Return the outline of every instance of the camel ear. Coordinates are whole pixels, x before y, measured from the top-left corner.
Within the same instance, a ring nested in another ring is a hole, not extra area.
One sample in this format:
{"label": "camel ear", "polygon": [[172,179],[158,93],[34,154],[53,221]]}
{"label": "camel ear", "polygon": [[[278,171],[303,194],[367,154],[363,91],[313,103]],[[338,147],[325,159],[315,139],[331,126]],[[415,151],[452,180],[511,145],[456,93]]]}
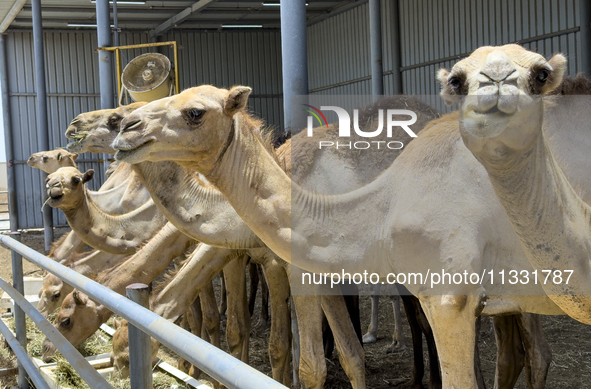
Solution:
{"label": "camel ear", "polygon": [[79,155],[78,153],[72,153],[71,156],[73,161],[76,161],[78,159]]}
{"label": "camel ear", "polygon": [[60,153],[62,152],[58,153],[57,158],[58,161],[61,161],[62,157],[62,153]]}
{"label": "camel ear", "polygon": [[74,291],[73,292],[73,297],[77,305],[86,305],[88,301],[88,297],[85,295],[76,290]]}
{"label": "camel ear", "polygon": [[567,65],[567,60],[562,53],[558,53],[553,56],[547,63],[552,67],[552,72],[547,81],[542,89],[542,94],[546,94],[551,92],[562,84]]}
{"label": "camel ear", "polygon": [[89,169],[88,171],[84,173],[83,182],[84,183],[88,182],[89,181],[93,178],[94,174],[94,170],[93,169]]}
{"label": "camel ear", "polygon": [[114,319],[113,322],[113,326],[115,329],[119,329],[121,326],[121,321],[116,319]]}
{"label": "camel ear", "polygon": [[252,90],[250,87],[242,86],[236,86],[231,89],[225,104],[224,110],[227,115],[232,116],[237,112],[245,108],[246,107],[248,98]]}

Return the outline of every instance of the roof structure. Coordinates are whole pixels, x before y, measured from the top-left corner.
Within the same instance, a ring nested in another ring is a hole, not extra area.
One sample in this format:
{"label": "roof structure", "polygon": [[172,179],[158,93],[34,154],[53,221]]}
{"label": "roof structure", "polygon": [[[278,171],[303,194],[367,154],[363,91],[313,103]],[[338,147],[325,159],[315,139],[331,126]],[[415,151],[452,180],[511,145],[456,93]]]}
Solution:
{"label": "roof structure", "polygon": [[[150,31],[151,36],[157,36],[173,28],[213,30],[239,28],[258,28],[277,29],[280,25],[280,13],[279,0],[256,1],[248,0],[193,0],[135,1],[117,0],[118,29]],[[94,28],[96,21],[95,0],[42,0],[43,29],[73,29]],[[0,34],[8,28],[32,28],[32,11],[31,0],[2,0],[0,4]],[[307,0],[307,18],[309,24],[313,24],[367,2],[367,0]]]}

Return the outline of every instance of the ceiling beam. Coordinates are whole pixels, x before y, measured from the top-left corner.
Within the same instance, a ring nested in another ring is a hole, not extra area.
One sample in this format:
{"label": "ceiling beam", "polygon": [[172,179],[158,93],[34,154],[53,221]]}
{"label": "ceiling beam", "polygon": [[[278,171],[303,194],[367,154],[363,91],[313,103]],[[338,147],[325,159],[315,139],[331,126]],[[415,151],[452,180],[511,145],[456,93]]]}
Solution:
{"label": "ceiling beam", "polygon": [[4,33],[6,30],[10,25],[22,8],[26,2],[26,0],[16,0],[6,16],[5,17],[0,24],[0,34]]}
{"label": "ceiling beam", "polygon": [[369,0],[347,0],[340,3],[327,11],[323,15],[311,17],[307,21],[307,25],[310,26],[347,11],[362,5],[368,3]]}
{"label": "ceiling beam", "polygon": [[195,3],[181,12],[167,20],[163,23],[158,26],[153,30],[150,31],[150,36],[155,37],[161,35],[172,28],[173,28],[180,24],[187,19],[190,15],[203,9],[208,6],[216,0],[200,0]]}

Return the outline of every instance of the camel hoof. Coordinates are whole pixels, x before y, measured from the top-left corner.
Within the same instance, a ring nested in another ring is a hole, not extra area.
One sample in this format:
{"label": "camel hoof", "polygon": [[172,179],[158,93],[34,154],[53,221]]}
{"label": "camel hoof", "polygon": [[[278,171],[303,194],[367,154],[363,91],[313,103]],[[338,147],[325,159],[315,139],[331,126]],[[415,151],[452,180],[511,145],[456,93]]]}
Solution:
{"label": "camel hoof", "polygon": [[369,333],[369,332],[365,334],[362,339],[363,343],[363,344],[367,344],[374,343],[377,341],[377,337],[372,333]]}
{"label": "camel hoof", "polygon": [[396,341],[395,340],[386,350],[386,354],[402,352],[403,351],[407,348],[405,344],[401,344],[400,342]]}

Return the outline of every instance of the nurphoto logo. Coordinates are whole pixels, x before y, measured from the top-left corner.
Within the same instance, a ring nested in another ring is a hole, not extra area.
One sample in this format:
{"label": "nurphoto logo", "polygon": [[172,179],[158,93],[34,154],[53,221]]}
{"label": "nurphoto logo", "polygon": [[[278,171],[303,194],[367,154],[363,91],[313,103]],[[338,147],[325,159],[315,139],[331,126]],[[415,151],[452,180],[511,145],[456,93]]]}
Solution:
{"label": "nurphoto logo", "polygon": [[[384,129],[384,117],[386,117],[386,138],[392,138],[393,128],[398,127],[402,128],[410,137],[414,138],[418,136],[409,128],[417,121],[417,114],[411,110],[403,109],[386,109],[386,116],[383,109],[378,110],[378,124],[376,130],[366,131],[361,129],[359,123],[359,109],[353,109],[353,129],[356,135],[363,138],[375,138],[381,135]],[[319,125],[328,127],[328,123],[325,116],[322,111],[327,110],[333,111],[337,114],[338,118],[339,137],[347,138],[351,138],[351,119],[347,110],[337,106],[321,106],[320,109],[308,104],[302,104],[308,108],[302,109],[312,115],[307,117],[307,137],[313,137],[314,127],[314,119],[315,117]],[[400,149],[404,147],[403,143],[399,141],[360,141],[344,143],[328,141],[319,141],[319,149],[330,147],[356,149],[362,150],[371,148]]]}

